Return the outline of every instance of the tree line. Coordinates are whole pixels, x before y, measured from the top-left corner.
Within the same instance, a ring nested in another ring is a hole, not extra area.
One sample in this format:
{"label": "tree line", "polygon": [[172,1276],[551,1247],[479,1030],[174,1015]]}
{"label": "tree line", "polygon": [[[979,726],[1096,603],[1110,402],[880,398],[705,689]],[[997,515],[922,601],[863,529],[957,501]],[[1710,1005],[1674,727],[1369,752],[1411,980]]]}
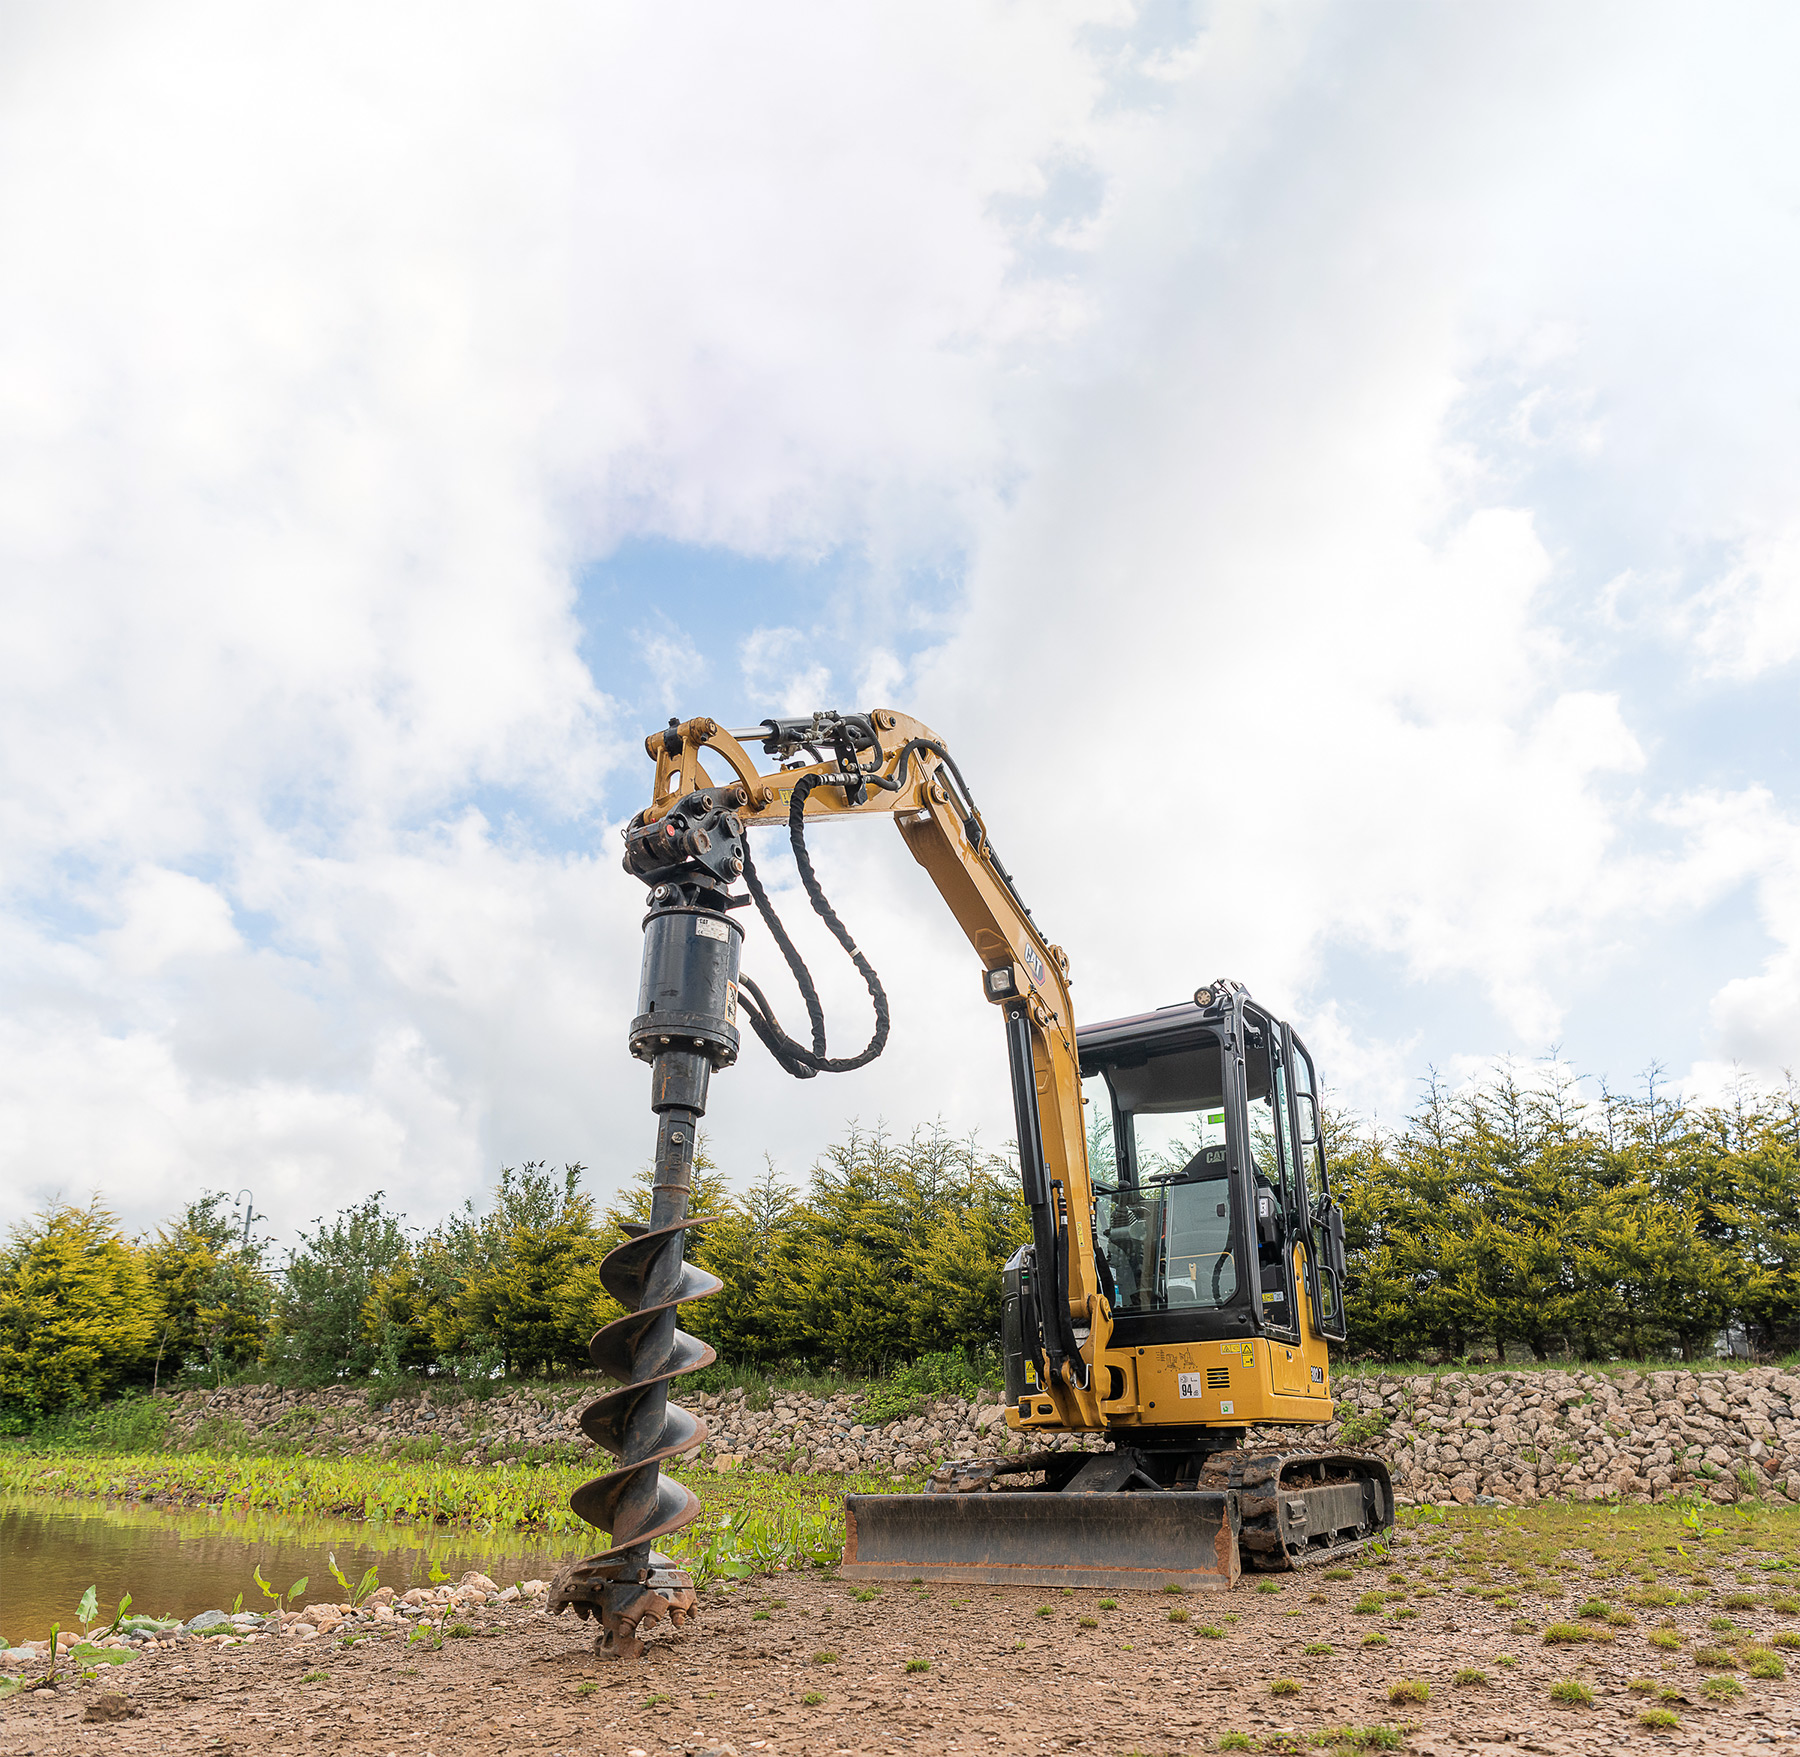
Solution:
{"label": "tree line", "polygon": [[[1328,1163],[1347,1218],[1349,1355],[1374,1359],[1704,1356],[1729,1326],[1763,1354],[1800,1347],[1800,1092],[1738,1092],[1726,1105],[1690,1106],[1652,1080],[1644,1094],[1585,1102],[1561,1068],[1533,1080],[1508,1069],[1455,1092],[1434,1079],[1405,1127],[1387,1132],[1339,1114],[1328,1119]],[[488,1200],[416,1230],[378,1194],[314,1224],[278,1265],[232,1224],[224,1195],[205,1194],[149,1237],[129,1240],[102,1207],[58,1204],[14,1229],[0,1257],[0,1417],[13,1426],[128,1386],[266,1375],[294,1383],[448,1373],[476,1380],[585,1371],[590,1334],[619,1311],[598,1280],[599,1261],[650,1208],[648,1171],[602,1210],[582,1187],[582,1166],[505,1168]],[[737,1366],[807,1365],[867,1375],[955,1347],[986,1354],[998,1340],[1000,1267],[1030,1232],[1013,1161],[933,1128],[901,1139],[854,1127],[815,1164],[802,1192],[769,1166],[739,1195],[702,1152],[691,1210],[714,1217],[690,1238],[690,1255],[723,1282],[720,1293],[685,1308],[682,1323]]]}

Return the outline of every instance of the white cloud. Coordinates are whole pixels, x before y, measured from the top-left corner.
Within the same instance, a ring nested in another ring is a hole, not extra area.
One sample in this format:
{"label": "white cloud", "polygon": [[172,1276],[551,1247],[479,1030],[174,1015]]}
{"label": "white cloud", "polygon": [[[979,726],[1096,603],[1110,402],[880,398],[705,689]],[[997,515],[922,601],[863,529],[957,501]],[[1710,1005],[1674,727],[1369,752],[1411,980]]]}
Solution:
{"label": "white cloud", "polygon": [[[1763,969],[1714,972],[1713,1049],[1766,1069],[1795,1058],[1791,783],[1735,751],[1717,775],[1674,766],[1656,692],[1634,667],[1633,593],[1701,581],[1656,627],[1682,691],[1776,676],[1798,653],[1794,619],[1796,170],[1783,15],[1228,6],[1187,33],[1096,6],[460,11],[14,10],[0,48],[0,558],[9,632],[0,664],[0,880],[6,891],[5,1205],[100,1181],[141,1221],[197,1186],[250,1184],[284,1226],[378,1185],[435,1215],[511,1157],[585,1157],[616,1179],[648,1145],[640,1073],[620,1048],[634,988],[638,903],[606,823],[635,792],[641,728],[579,657],[636,655],[665,711],[690,714],[700,665],[790,712],[892,690],[952,740],[1039,918],[1070,948],[1087,1017],[1177,997],[1224,969],[1309,1023],[1331,1079],[1392,1115],[1418,1062],[1488,1058],[1495,1021],[1531,1048],[1639,944],[1748,887],[1771,949]],[[750,1050],[713,1122],[734,1163],[802,1162],[849,1112],[1009,1127],[998,1042],[955,931],[890,833],[821,837],[820,870],[895,991],[895,1046],[875,1070],[793,1089]],[[581,648],[572,578],[628,535],[803,561],[856,555],[869,577],[815,630],[787,605],[757,605],[734,652],[680,601],[632,602]],[[1345,1008],[1328,976],[1346,948],[1444,1003],[1452,1028]],[[846,1044],[865,1018],[859,983],[791,898]],[[962,569],[964,589],[922,609],[909,582]]]}

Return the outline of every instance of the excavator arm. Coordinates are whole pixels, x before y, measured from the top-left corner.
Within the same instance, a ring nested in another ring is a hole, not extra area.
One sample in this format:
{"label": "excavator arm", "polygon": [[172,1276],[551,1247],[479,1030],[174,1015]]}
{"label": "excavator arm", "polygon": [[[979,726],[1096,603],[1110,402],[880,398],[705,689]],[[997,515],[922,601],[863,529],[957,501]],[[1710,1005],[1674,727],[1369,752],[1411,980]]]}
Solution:
{"label": "excavator arm", "polygon": [[[890,814],[911,852],[930,877],[981,961],[983,996],[1002,1012],[1009,1059],[1022,1184],[1032,1221],[1043,1392],[1057,1405],[1056,1426],[1095,1430],[1107,1425],[1096,1370],[1111,1331],[1111,1315],[1097,1276],[1078,1058],[1066,952],[1045,938],[994,851],[975,803],[941,740],[923,724],[897,711],[879,709],[867,714],[764,721],[759,727],[732,731],[705,717],[675,723],[645,741],[656,766],[653,801],[627,831],[628,846],[656,848],[695,834],[693,822],[674,831],[673,819],[731,818],[742,831],[773,825],[793,828],[797,792],[803,821]],[[759,740],[778,768],[760,772],[745,743]]]}

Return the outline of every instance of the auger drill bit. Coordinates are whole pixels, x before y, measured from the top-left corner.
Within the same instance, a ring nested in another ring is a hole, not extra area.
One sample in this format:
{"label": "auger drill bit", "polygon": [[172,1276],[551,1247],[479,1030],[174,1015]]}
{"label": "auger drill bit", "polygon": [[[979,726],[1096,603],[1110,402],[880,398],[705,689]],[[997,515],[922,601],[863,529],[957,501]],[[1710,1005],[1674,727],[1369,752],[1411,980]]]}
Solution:
{"label": "auger drill bit", "polygon": [[[672,870],[679,881],[654,884],[647,917],[638,1013],[629,1032],[632,1053],[652,1066],[652,1100],[658,1128],[651,1213],[601,1264],[602,1283],[627,1313],[594,1334],[588,1349],[594,1365],[619,1384],[583,1409],[579,1425],[597,1445],[619,1457],[619,1466],[577,1488],[569,1504],[582,1519],[608,1533],[612,1548],[562,1569],[553,1583],[548,1607],[599,1618],[596,1652],[625,1659],[641,1656],[640,1626],[666,1615],[678,1628],[695,1607],[694,1581],[651,1545],[693,1522],[701,1505],[689,1489],[661,1476],[663,1462],[705,1442],[706,1424],[668,1401],[671,1382],[714,1361],[714,1349],[676,1327],[676,1307],[718,1291],[721,1281],[684,1261],[685,1233],[704,1221],[687,1215],[698,1122],[704,1114],[710,1073],[737,1057],[736,992],[742,931],[729,917],[717,877],[730,877],[738,821],[708,795],[695,794],[658,824],[649,857],[628,831],[627,869],[646,879]],[[668,856],[690,854],[695,842],[706,859],[669,867]]]}

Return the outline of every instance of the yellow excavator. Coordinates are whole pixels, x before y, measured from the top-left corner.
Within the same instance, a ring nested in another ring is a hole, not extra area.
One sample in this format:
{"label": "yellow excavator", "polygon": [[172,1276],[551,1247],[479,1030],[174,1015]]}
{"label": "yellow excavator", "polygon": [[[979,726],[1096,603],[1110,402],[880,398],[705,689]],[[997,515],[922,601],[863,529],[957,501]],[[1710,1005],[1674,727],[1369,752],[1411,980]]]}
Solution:
{"label": "yellow excavator", "polygon": [[[1393,1524],[1387,1468],[1375,1457],[1248,1445],[1247,1430],[1330,1421],[1328,1342],[1343,1340],[1344,1232],[1323,1159],[1319,1074],[1303,1041],[1232,980],[1205,982],[1189,1002],[1077,1028],[1065,952],[1045,938],[997,855],[960,769],[934,732],[897,711],[776,718],[733,732],[706,718],[676,721],[646,741],[656,766],[652,802],[626,826],[624,869],[648,887],[641,985],[630,1050],[649,1065],[658,1132],[650,1222],[605,1259],[601,1277],[627,1313],[594,1336],[590,1358],[619,1385],[583,1410],[583,1429],[620,1462],[573,1495],[574,1510],[611,1537],[609,1550],[567,1567],[553,1584],[551,1606],[598,1617],[600,1652],[636,1654],[645,1619],[683,1620],[694,1604],[691,1579],[652,1546],[696,1517],[698,1500],[660,1467],[705,1440],[704,1424],[668,1400],[671,1382],[713,1360],[712,1350],[676,1326],[678,1306],[720,1286],[684,1256],[694,1146],[712,1072],[736,1061],[740,1010],[781,1067],[800,1079],[867,1065],[885,1048],[890,1020],[881,981],[824,895],[806,848],[807,825],[820,819],[888,814],[969,938],[1007,1041],[1022,1185],[1033,1237],[1004,1267],[1001,1334],[1007,1427],[1026,1437],[1101,1436],[1110,1449],[1032,1449],[940,1469],[924,1494],[847,1496],[846,1578],[1126,1587],[1229,1588],[1244,1570],[1284,1570],[1333,1559],[1373,1542]],[[808,899],[862,975],[874,1005],[875,1033],[857,1055],[829,1056],[819,996],[755,869],[750,831],[784,823]],[[741,910],[754,904],[795,976],[810,1018],[810,1045],[783,1032],[765,992],[740,970]]]}

